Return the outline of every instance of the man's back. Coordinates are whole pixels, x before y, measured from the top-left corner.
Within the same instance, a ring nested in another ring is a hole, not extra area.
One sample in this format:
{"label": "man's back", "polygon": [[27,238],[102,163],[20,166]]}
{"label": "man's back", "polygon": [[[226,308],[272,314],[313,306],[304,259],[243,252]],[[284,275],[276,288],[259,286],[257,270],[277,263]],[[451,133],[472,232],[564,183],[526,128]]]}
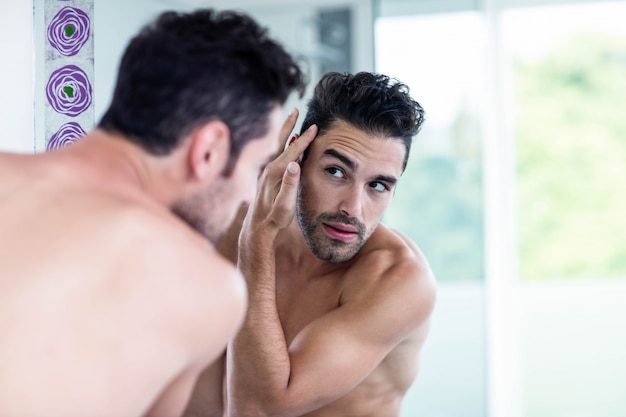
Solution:
{"label": "man's back", "polygon": [[[324,316],[330,317],[342,309],[349,308],[368,315],[376,303],[388,303],[390,298],[394,299],[397,306],[386,312],[380,310],[373,313],[369,322],[354,317],[344,325],[356,329],[354,334],[364,331],[375,333],[384,331],[379,325],[391,327],[404,320],[403,311],[410,311],[421,300],[425,302],[424,309],[432,308],[432,295],[434,291],[434,282],[426,261],[421,253],[408,239],[380,225],[358,255],[345,265],[324,276],[310,277],[303,271],[296,271],[289,266],[289,261],[280,258],[280,245],[277,251],[277,306],[287,344],[293,349],[293,341],[307,326],[317,320],[324,320]],[[373,417],[398,416],[403,396],[416,376],[419,354],[428,330],[428,323],[411,330],[406,337],[394,344],[386,340],[390,348],[378,364],[349,392],[325,406],[305,415],[320,417]],[[407,277],[387,273],[397,264],[409,263],[416,273]],[[340,358],[344,355],[358,361],[362,352],[356,349],[349,352],[327,352]],[[368,324],[368,329],[358,329],[363,324]]]}
{"label": "man's back", "polygon": [[[196,375],[209,361],[217,356],[227,335],[235,325],[243,303],[243,288],[232,267],[218,256],[207,242],[177,219],[165,208],[145,197],[136,187],[120,179],[118,170],[102,168],[107,164],[107,155],[100,155],[104,161],[86,161],[64,152],[36,156],[0,155],[0,251],[4,260],[0,265],[0,332],[3,338],[0,348],[0,415],[27,416],[56,415],[60,416],[171,415],[182,410]],[[211,316],[219,312],[227,319],[221,324]],[[210,335],[198,330],[210,327]]]}

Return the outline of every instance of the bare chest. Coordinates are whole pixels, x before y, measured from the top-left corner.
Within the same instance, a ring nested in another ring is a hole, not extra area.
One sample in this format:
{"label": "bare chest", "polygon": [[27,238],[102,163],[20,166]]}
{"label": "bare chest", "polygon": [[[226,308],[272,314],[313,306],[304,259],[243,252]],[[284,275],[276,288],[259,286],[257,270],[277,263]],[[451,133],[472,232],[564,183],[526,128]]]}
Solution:
{"label": "bare chest", "polygon": [[397,347],[381,362],[371,374],[349,393],[327,405],[301,417],[399,417],[403,399],[406,392],[415,378],[417,369],[417,347],[413,341],[409,340]]}
{"label": "bare chest", "polygon": [[302,329],[315,320],[331,312],[340,306],[343,287],[341,274],[321,277],[306,277],[286,268],[277,268],[277,275],[276,284],[277,310],[288,345]]}
{"label": "bare chest", "polygon": [[356,417],[398,417],[405,391],[396,385],[395,377],[390,374],[389,370],[386,364],[382,363],[362,382],[354,389],[344,396],[323,407],[301,417],[343,417],[347,416]]}

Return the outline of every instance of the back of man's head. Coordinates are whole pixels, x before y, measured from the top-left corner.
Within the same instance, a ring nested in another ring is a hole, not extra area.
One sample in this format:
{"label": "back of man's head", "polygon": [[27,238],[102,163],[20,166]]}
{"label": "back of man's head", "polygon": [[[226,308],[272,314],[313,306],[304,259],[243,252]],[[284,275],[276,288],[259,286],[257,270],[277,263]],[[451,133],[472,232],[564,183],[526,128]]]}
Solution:
{"label": "back of man's head", "polygon": [[185,14],[173,12],[163,13],[152,23],[143,28],[130,42],[122,59],[111,105],[99,123],[99,127],[109,132],[120,134],[139,145],[151,154],[162,155],[167,154],[177,147],[182,139],[195,129],[212,120],[221,120],[229,127],[231,139],[231,158],[236,158],[247,141],[266,135],[268,127],[268,116],[274,105],[282,105],[293,90],[304,91],[305,81],[301,70],[284,48],[267,36],[267,32],[252,19],[244,14],[229,11],[219,12],[208,9]]}
{"label": "back of man's head", "polygon": [[313,96],[308,105],[308,110],[302,125],[302,133],[313,124],[318,125],[318,135],[324,134],[336,121],[341,120],[349,123],[356,128],[374,136],[387,137],[402,140],[406,148],[406,153],[402,168],[404,171],[408,158],[413,136],[418,133],[424,120],[424,111],[420,104],[411,98],[408,86],[385,75],[367,72],[361,72],[354,74],[332,72],[325,74],[315,87]]}

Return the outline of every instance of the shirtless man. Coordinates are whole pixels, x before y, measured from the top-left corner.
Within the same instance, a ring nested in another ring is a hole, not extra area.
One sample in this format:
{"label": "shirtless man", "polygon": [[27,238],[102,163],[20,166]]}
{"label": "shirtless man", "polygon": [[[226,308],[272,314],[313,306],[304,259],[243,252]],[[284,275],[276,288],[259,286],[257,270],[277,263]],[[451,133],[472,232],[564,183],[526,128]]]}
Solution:
{"label": "shirtless man", "polygon": [[[419,353],[427,334],[429,319],[435,300],[434,280],[426,259],[411,240],[379,223],[407,162],[412,137],[418,132],[423,120],[423,108],[409,96],[407,87],[383,75],[364,73],[354,75],[330,73],[317,85],[302,127],[303,133],[263,172],[257,197],[248,210],[239,239],[238,263],[248,285],[249,308],[242,329],[229,345],[227,352],[227,388],[229,417],[269,416],[274,417],[314,416],[319,417],[395,417],[399,415],[404,394],[416,376]],[[297,116],[292,114],[283,128],[283,137],[288,137]],[[297,164],[300,154],[309,144],[301,163]]]}
{"label": "shirtless man", "polygon": [[0,398],[0,416],[22,417],[157,416],[171,417],[181,415],[198,373],[223,352],[245,316],[246,285],[234,266],[218,253],[213,245],[242,204],[254,198],[259,171],[273,157],[279,135],[282,105],[292,90],[304,88],[302,73],[291,57],[250,18],[240,14],[205,10],[187,14],[165,13],[134,37],[124,54],[111,106],[95,129],[83,139],[63,149],[37,155],[0,154]]}

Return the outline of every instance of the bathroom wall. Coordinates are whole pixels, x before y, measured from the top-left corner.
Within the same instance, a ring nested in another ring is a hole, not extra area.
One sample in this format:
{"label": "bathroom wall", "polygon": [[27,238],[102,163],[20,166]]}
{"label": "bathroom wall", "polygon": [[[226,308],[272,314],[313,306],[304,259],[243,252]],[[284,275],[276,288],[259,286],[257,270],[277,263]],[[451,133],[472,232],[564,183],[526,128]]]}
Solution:
{"label": "bathroom wall", "polygon": [[[33,14],[34,7],[41,7],[46,0],[0,0],[0,50],[4,57],[0,70],[0,78],[3,82],[0,97],[0,151],[34,153],[35,134],[42,135],[42,119],[40,108],[34,106],[35,100],[42,100],[44,94],[38,94],[42,84],[39,69],[42,64],[42,32],[37,30],[43,23],[39,13]],[[288,0],[219,0],[211,2],[211,6],[220,9],[239,9],[250,13],[293,53],[305,56],[309,63],[308,69],[313,84],[327,66],[323,68],[322,63],[329,55],[319,41],[322,11],[349,10],[351,26],[349,35],[351,44],[350,52],[351,71],[373,70],[373,8],[371,0],[305,0],[296,4]],[[94,92],[95,120],[99,119],[108,105],[114,85],[118,62],[129,38],[142,26],[164,9],[189,10],[206,6],[206,2],[195,0],[109,0],[94,3]],[[286,108],[297,106],[304,109],[306,97],[302,100],[293,98],[287,103]]]}

